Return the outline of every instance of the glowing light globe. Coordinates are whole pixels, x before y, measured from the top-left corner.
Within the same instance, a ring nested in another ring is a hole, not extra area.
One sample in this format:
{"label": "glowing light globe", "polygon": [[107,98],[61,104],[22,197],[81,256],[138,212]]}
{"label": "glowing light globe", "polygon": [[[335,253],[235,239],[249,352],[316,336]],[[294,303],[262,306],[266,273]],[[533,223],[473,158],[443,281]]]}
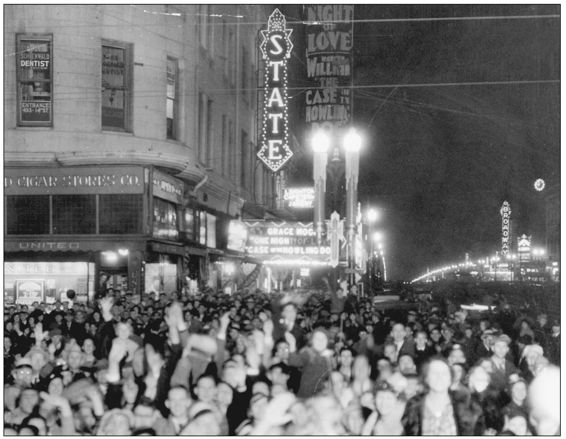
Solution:
{"label": "glowing light globe", "polygon": [[534,182],[534,186],[535,190],[540,191],[542,191],[545,187],[545,183],[543,179],[539,178]]}

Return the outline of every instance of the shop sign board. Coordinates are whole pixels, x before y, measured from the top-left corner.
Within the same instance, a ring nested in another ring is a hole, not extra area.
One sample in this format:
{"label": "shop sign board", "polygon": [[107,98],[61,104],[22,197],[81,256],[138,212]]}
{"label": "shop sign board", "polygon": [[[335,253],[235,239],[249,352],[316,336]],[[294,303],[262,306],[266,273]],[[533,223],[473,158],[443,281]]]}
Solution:
{"label": "shop sign board", "polygon": [[314,206],[314,187],[297,187],[295,188],[285,188],[284,191],[284,197],[283,197],[289,208],[300,209],[312,209]]}
{"label": "shop sign board", "polygon": [[244,221],[248,227],[249,232],[246,247],[248,255],[263,259],[265,264],[282,265],[329,265],[331,252],[329,243],[319,246],[317,243],[316,234],[313,227],[313,223],[290,222],[250,221]]}
{"label": "shop sign board", "polygon": [[34,251],[36,252],[63,251],[100,251],[115,250],[126,247],[131,251],[138,250],[143,250],[145,243],[144,241],[116,241],[110,242],[106,240],[63,241],[45,240],[20,240],[4,239],[4,252]]}
{"label": "shop sign board", "polygon": [[176,204],[182,204],[183,200],[183,193],[184,189],[183,182],[165,173],[154,169],[153,172],[153,195],[160,198],[170,201]]}
{"label": "shop sign board", "polygon": [[42,279],[20,279],[16,281],[16,303],[21,304],[30,305],[36,302],[42,302],[44,297],[44,285],[45,281]]}
{"label": "shop sign board", "polygon": [[144,167],[124,166],[122,167],[75,167],[53,168],[4,168],[4,195],[16,195],[82,194],[139,194],[144,192]]}

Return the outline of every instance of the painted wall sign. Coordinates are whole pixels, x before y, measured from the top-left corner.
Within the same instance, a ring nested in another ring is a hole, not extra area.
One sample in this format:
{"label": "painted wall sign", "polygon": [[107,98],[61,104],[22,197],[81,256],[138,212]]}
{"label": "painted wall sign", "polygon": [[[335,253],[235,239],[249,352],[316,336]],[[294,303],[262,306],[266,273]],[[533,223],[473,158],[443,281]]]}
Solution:
{"label": "painted wall sign", "polygon": [[261,30],[262,40],[260,47],[265,66],[264,71],[264,99],[261,142],[261,147],[257,155],[267,167],[276,173],[291,158],[293,154],[289,146],[288,133],[287,94],[287,62],[291,55],[293,45],[290,40],[291,30],[286,28],[286,21],[284,15],[276,8],[269,18],[267,30]]}

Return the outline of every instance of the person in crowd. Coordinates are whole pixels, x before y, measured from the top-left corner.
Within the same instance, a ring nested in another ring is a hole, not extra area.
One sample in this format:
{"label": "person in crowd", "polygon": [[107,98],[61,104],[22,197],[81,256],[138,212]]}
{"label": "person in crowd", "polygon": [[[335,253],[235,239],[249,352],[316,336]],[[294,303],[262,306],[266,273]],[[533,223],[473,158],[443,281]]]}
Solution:
{"label": "person in crowd", "polygon": [[405,403],[396,393],[392,386],[385,381],[382,381],[376,390],[375,397],[375,411],[372,412],[364,424],[361,434],[365,436],[373,435],[380,436],[399,436],[404,434],[404,428],[401,420],[405,407]]}
{"label": "person in crowd", "polygon": [[509,351],[509,346],[511,342],[511,338],[505,334],[501,334],[494,338],[492,348],[493,354],[491,357],[492,364],[491,383],[497,390],[502,391],[505,389],[509,381],[510,376],[517,373],[518,370],[514,363],[507,359],[507,355]]}
{"label": "person in crowd", "polygon": [[447,362],[443,357],[436,356],[431,358],[423,368],[423,381],[426,387],[425,392],[412,398],[408,401],[402,418],[402,422],[405,435],[481,435],[484,431],[482,410],[477,404],[454,397],[450,392],[450,387],[452,383],[451,370]]}

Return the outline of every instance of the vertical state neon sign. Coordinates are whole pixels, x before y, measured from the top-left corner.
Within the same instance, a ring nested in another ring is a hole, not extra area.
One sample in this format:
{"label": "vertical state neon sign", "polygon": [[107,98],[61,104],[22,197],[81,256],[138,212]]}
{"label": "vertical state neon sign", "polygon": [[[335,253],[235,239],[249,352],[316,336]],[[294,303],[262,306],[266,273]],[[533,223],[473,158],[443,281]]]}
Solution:
{"label": "vertical state neon sign", "polygon": [[263,38],[260,44],[260,49],[265,62],[264,77],[264,85],[265,89],[261,141],[261,147],[257,155],[273,172],[277,172],[293,155],[288,144],[287,81],[287,61],[290,57],[293,46],[290,37],[292,30],[286,28],[286,21],[284,15],[276,8],[269,18],[267,30],[262,30],[261,34]]}

